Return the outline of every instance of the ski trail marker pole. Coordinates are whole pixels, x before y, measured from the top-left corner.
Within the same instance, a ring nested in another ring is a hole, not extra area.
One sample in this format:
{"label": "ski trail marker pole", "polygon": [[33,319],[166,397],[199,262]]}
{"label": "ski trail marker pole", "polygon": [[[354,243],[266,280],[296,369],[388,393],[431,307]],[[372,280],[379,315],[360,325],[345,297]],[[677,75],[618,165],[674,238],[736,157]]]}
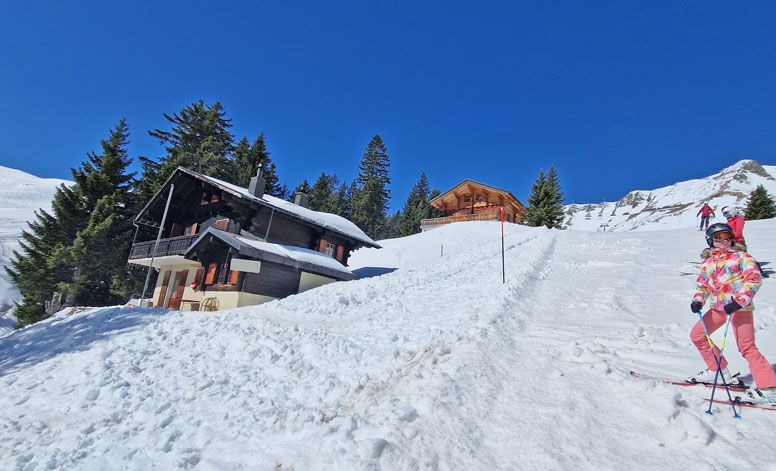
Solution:
{"label": "ski trail marker pole", "polygon": [[499,217],[501,225],[502,259],[502,284],[505,283],[505,253],[504,244],[504,206],[500,206]]}
{"label": "ski trail marker pole", "polygon": [[698,311],[699,318],[712,354],[717,365],[717,370],[715,376],[714,384],[712,388],[711,400],[709,404],[709,408],[706,412],[707,414],[712,415],[711,408],[713,404],[714,396],[717,385],[718,378],[721,376],[723,384],[727,393],[730,403],[734,413],[734,418],[740,419],[741,417],[738,413],[735,407],[735,404],[726,381],[724,375],[720,375],[721,365],[721,361],[726,343],[727,335],[732,315],[728,315],[719,357],[714,352],[714,345],[704,321],[702,313]]}

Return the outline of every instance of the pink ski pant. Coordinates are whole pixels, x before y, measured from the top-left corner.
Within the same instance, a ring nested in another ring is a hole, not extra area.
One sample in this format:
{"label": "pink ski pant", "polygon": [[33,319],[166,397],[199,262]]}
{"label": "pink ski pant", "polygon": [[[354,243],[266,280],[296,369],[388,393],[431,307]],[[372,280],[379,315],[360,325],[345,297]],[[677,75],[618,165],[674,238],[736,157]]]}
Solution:
{"label": "pink ski pant", "polygon": [[[755,340],[753,320],[753,315],[751,311],[738,311],[732,314],[731,323],[731,329],[734,333],[739,351],[747,361],[754,380],[759,388],[776,387],[776,373],[770,363],[759,351],[755,344]],[[692,341],[695,345],[711,371],[717,371],[717,365],[705,335],[703,327],[699,321],[692,329],[690,335]],[[724,311],[711,309],[704,314],[703,319],[709,334],[713,333],[727,322],[727,316]],[[727,361],[724,357],[720,360],[722,368],[727,367]],[[714,344],[714,352],[719,358],[720,352],[718,347]]]}

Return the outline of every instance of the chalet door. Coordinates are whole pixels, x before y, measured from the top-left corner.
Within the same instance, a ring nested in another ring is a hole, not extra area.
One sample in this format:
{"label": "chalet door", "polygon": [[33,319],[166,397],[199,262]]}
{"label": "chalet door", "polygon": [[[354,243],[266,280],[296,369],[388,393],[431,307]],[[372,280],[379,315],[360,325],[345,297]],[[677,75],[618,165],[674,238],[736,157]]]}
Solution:
{"label": "chalet door", "polygon": [[170,299],[167,307],[174,309],[180,309],[181,301],[182,301],[185,288],[185,285],[188,273],[188,270],[184,270],[176,273],[176,277],[175,290],[173,294]]}
{"label": "chalet door", "polygon": [[165,271],[158,300],[156,303],[156,307],[163,307],[165,300],[167,294],[171,271]]}

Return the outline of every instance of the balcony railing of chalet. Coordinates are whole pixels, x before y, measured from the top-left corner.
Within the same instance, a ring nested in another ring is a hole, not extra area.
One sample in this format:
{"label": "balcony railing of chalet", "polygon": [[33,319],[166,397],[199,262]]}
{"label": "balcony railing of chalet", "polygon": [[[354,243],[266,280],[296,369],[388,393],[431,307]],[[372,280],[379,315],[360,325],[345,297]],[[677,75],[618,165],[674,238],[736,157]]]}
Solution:
{"label": "balcony railing of chalet", "polygon": [[155,253],[152,254],[156,240],[134,243],[128,259],[133,259],[150,258],[151,256],[158,257],[174,255],[182,255],[201,234],[193,234],[195,235],[181,236],[163,239],[159,240],[159,245]]}
{"label": "balcony railing of chalet", "polygon": [[421,227],[426,227],[430,226],[447,224],[457,222],[472,221],[499,220],[499,210],[478,212],[474,214],[465,214],[445,217],[422,219],[421,222]]}

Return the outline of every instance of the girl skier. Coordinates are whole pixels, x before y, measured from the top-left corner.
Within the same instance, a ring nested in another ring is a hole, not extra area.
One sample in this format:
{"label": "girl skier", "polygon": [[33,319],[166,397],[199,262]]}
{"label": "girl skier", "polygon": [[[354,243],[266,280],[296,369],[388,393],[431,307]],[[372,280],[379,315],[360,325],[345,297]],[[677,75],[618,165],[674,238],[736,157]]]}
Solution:
{"label": "girl skier", "polygon": [[[761,285],[761,277],[754,260],[747,252],[733,247],[734,231],[728,224],[717,223],[710,226],[706,232],[706,241],[711,249],[708,258],[702,263],[697,281],[697,291],[691,303],[691,311],[697,314],[701,312],[704,304],[710,296],[714,298],[703,318],[703,322],[708,330],[710,335],[725,323],[730,315],[730,322],[734,330],[738,349],[747,361],[754,380],[762,394],[772,406],[776,406],[776,373],[769,362],[759,351],[755,344],[752,299]],[[720,358],[720,351],[715,345],[713,354],[707,340],[703,326],[699,320],[691,330],[690,337],[709,368],[686,380],[690,382],[713,382],[716,374],[717,364],[715,357],[720,360],[721,373],[726,382],[730,383],[731,378],[725,357]]]}

